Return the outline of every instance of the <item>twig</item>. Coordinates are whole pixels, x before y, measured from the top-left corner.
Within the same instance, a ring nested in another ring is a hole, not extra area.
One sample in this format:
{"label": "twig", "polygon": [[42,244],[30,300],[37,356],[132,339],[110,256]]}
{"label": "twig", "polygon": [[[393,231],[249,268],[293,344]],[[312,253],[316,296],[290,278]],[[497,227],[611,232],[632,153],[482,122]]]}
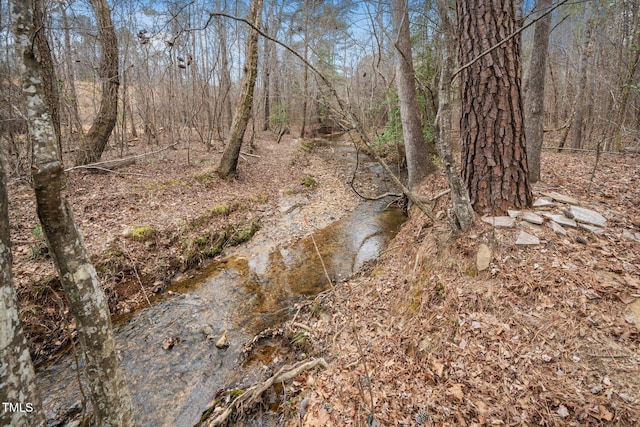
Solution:
{"label": "twig", "polygon": [[82,166],[74,166],[73,168],[67,169],[65,170],[68,171],[82,169],[92,169],[99,170],[107,172],[121,175],[126,176],[126,175],[137,176],[148,177],[151,175],[137,173],[133,173],[121,172],[110,169],[97,166],[84,165]]}
{"label": "twig", "polygon": [[259,158],[261,158],[261,156],[249,153],[242,151],[240,151],[240,154],[250,157]]}
{"label": "twig", "polygon": [[149,306],[151,307],[152,305],[149,299],[145,289],[139,275],[137,269],[135,262],[128,251],[125,250],[124,252],[127,256],[131,262],[135,275],[140,286],[143,294]]}
{"label": "twig", "polygon": [[430,201],[435,201],[441,197],[450,193],[451,191],[451,189],[447,189],[435,195],[428,200]]}
{"label": "twig", "polygon": [[323,358],[319,358],[297,363],[288,369],[282,368],[274,375],[265,381],[261,383],[254,385],[246,390],[243,394],[234,399],[228,407],[218,416],[207,424],[208,427],[220,426],[227,422],[229,418],[235,410],[240,410],[247,407],[259,399],[263,392],[276,383],[284,382],[296,377],[301,373],[319,366],[325,368],[329,368],[327,363]]}
{"label": "twig", "polygon": [[99,165],[107,165],[111,163],[116,163],[132,159],[153,155],[158,153],[169,149],[177,145],[178,141],[172,144],[160,149],[148,153],[144,153],[127,157],[126,158],[110,160],[83,165],[75,166],[65,169],[65,172],[73,171],[74,170],[81,169],[94,168]]}
{"label": "twig", "polygon": [[295,326],[296,326],[309,332],[313,332],[313,329],[310,327],[304,324],[297,322],[293,322],[292,325]]}

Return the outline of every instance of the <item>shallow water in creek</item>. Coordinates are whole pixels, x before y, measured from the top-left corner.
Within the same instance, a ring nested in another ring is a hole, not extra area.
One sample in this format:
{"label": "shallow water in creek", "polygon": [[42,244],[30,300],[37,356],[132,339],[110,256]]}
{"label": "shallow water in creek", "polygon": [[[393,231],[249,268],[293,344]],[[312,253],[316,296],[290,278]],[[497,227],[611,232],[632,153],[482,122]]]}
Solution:
{"label": "shallow water in creek", "polygon": [[[398,209],[384,209],[385,201],[361,203],[354,211],[324,228],[296,242],[284,245],[263,238],[261,242],[251,242],[236,250],[224,261],[212,264],[195,280],[172,288],[175,293],[150,307],[139,310],[125,323],[115,328],[118,353],[129,383],[138,426],[193,426],[211,402],[217,390],[233,383],[260,379],[260,367],[238,367],[237,360],[244,344],[260,331],[292,316],[292,306],[296,302],[325,290],[329,285],[319,254],[331,279],[337,281],[355,272],[367,261],[375,258],[393,236],[405,218]],[[38,374],[39,387],[42,392],[48,419],[55,418],[60,411],[65,412],[80,401],[75,364],[72,357],[64,357],[56,363],[43,368]],[[203,328],[217,339],[226,329],[230,346],[225,350],[216,349],[214,340],[207,340]],[[353,161],[353,150],[338,144],[337,150],[342,161]],[[170,337],[177,338],[177,344],[170,350],[163,350],[163,341]],[[373,163],[368,162],[369,176],[380,176]]]}

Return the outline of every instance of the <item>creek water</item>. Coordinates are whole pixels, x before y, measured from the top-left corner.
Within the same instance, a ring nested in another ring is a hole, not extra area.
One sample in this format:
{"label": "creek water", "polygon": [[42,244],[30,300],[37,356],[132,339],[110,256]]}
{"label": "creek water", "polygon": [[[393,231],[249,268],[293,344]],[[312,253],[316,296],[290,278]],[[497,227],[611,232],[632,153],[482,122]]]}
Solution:
{"label": "creek water", "polygon": [[[260,366],[240,367],[237,361],[244,344],[260,331],[290,317],[295,302],[323,291],[329,286],[327,276],[336,282],[356,271],[367,261],[375,258],[397,231],[405,218],[398,209],[385,209],[385,201],[361,203],[354,211],[324,228],[295,242],[283,244],[266,237],[234,250],[224,261],[212,264],[195,279],[171,288],[173,293],[151,307],[142,309],[116,328],[117,351],[129,383],[138,426],[193,426],[219,389],[234,384],[260,380],[261,370]],[[68,419],[69,408],[81,408],[77,369],[74,358],[68,356],[40,370],[37,375],[48,419]],[[353,152],[346,145],[337,144],[331,150],[338,149],[340,162],[353,161]],[[225,330],[229,339],[229,349],[219,349],[213,344]],[[369,160],[367,166],[370,177],[381,176]],[[172,337],[176,344],[169,350],[163,349],[163,342]]]}

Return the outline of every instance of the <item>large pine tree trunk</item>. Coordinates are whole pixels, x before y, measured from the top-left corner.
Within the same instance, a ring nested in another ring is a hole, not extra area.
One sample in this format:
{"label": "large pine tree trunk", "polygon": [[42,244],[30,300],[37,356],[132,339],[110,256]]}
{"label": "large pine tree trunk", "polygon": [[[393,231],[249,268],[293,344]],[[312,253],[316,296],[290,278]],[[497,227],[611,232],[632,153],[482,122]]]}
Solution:
{"label": "large pine tree trunk", "polygon": [[[45,426],[45,420],[39,395],[36,390],[35,375],[26,339],[18,315],[19,309],[12,276],[12,257],[10,240],[7,189],[5,183],[5,170],[2,156],[0,156],[0,332],[0,399],[3,403],[0,415],[0,425],[18,427]],[[16,410],[6,410],[5,404],[20,405]]]}
{"label": "large pine tree trunk", "polygon": [[[543,144],[544,124],[544,104],[546,67],[551,19],[551,13],[538,21],[535,25],[533,46],[529,66],[529,86],[525,102],[525,123],[527,147],[527,155],[529,170],[529,177],[532,183],[538,182],[540,178],[541,149]],[[545,13],[552,4],[552,0],[539,0],[537,7],[541,13]]]}
{"label": "large pine tree trunk", "polygon": [[435,172],[436,168],[431,158],[434,150],[430,150],[425,139],[420,118],[419,108],[415,86],[415,75],[413,65],[409,27],[408,0],[392,0],[392,17],[395,41],[395,49],[396,75],[401,118],[408,173],[408,187],[413,190],[428,175]]}
{"label": "large pine tree trunk", "polygon": [[132,407],[123,374],[118,364],[115,352],[115,345],[106,297],[84,247],[82,237],[75,224],[70,206],[61,194],[64,183],[64,172],[55,124],[51,120],[50,106],[57,104],[58,99],[45,98],[44,90],[49,72],[42,73],[47,62],[40,63],[46,56],[50,56],[50,51],[40,50],[37,59],[31,41],[33,33],[38,32],[33,20],[33,9],[42,10],[39,0],[25,2],[14,0],[12,6],[16,44],[23,67],[23,95],[28,106],[29,132],[33,149],[32,179],[36,197],[38,215],[61,282],[78,326],[78,336],[83,350],[85,371],[91,393],[91,397],[98,426],[133,426]]}
{"label": "large pine tree trunk", "polygon": [[118,45],[116,33],[111,20],[109,6],[106,0],[90,0],[93,9],[97,19],[98,31],[101,48],[101,60],[98,71],[102,81],[102,91],[99,111],[91,127],[83,139],[75,159],[76,165],[83,165],[99,161],[106,146],[117,119],[119,76],[118,53]]}
{"label": "large pine tree trunk", "polygon": [[[474,209],[480,213],[500,214],[512,207],[521,208],[531,205],[531,192],[528,179],[525,134],[522,113],[520,55],[518,38],[515,37],[462,70],[460,75],[461,111],[461,131],[463,140],[462,159],[462,172]],[[515,31],[515,14],[513,0],[458,0],[456,4],[459,39],[459,54],[460,64],[468,64],[483,52]]]}
{"label": "large pine tree trunk", "polygon": [[[241,147],[251,111],[253,100],[253,96],[257,74],[258,58],[258,32],[252,28],[249,31],[247,43],[246,58],[242,83],[242,88],[239,100],[235,110],[229,135],[224,152],[217,170],[218,175],[225,179],[235,175]],[[261,13],[263,0],[252,0],[249,13],[249,21],[256,27],[260,26]]]}

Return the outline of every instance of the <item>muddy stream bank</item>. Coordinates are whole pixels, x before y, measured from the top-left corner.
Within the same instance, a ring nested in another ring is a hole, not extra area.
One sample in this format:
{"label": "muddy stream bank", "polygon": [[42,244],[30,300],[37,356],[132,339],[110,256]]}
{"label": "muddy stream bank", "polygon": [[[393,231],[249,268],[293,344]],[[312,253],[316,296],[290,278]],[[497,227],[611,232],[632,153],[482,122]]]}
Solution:
{"label": "muddy stream bank", "polygon": [[[323,218],[313,217],[314,194],[282,194],[279,203],[279,219],[276,224],[262,229],[250,242],[227,253],[221,261],[215,262],[194,279],[175,285],[167,295],[154,305],[140,310],[125,322],[116,326],[116,340],[119,357],[128,379],[138,426],[190,426],[196,423],[218,390],[230,385],[259,381],[262,373],[261,362],[240,368],[237,361],[244,344],[263,329],[286,320],[294,314],[293,304],[306,297],[315,295],[328,287],[322,260],[331,279],[337,282],[356,271],[366,262],[376,257],[398,230],[405,218],[397,208],[384,209],[388,201],[362,202],[351,212],[341,217],[322,212]],[[50,425],[64,425],[73,413],[81,410],[81,396],[78,385],[76,365],[73,356],[64,356],[55,363],[41,368],[38,374],[39,387],[42,392],[47,419],[63,421]],[[356,154],[347,143],[324,143],[322,156],[344,171],[353,165]],[[368,158],[361,159],[360,180],[370,180],[377,186],[383,184],[383,176],[377,165]],[[294,239],[311,219],[327,226]],[[217,349],[215,343],[225,330],[229,340],[229,348]]]}

